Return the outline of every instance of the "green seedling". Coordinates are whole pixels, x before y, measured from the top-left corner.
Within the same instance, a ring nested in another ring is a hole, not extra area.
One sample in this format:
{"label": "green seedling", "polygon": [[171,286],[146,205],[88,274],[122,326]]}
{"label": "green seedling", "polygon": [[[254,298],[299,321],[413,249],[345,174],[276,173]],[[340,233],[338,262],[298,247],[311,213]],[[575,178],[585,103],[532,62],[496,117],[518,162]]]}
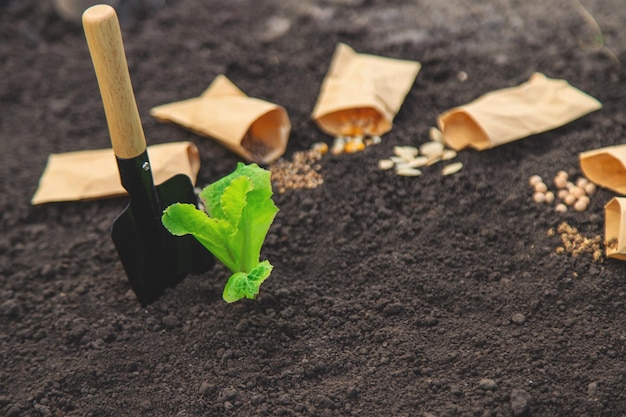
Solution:
{"label": "green seedling", "polygon": [[163,210],[162,223],[171,234],[178,236],[191,234],[232,272],[223,292],[224,301],[233,302],[245,298],[254,299],[259,291],[260,286],[269,276],[273,267],[267,260],[260,261],[261,248],[278,209],[272,200],[272,189],[269,172],[255,164],[238,163],[236,170],[230,174],[209,185],[201,191],[200,196],[206,207],[206,212],[197,208],[192,204],[176,203]]}

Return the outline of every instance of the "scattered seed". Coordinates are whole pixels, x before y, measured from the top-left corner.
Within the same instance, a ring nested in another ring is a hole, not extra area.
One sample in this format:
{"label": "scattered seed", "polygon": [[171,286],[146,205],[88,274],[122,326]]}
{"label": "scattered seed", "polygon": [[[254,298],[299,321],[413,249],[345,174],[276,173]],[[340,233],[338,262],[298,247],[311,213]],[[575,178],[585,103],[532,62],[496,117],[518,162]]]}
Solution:
{"label": "scattered seed", "polygon": [[396,168],[396,174],[402,176],[418,176],[422,174],[423,173],[419,170],[415,168],[407,167],[400,167]]}
{"label": "scattered seed", "polygon": [[438,142],[443,142],[443,133],[436,127],[431,127],[429,130],[429,137],[431,141]]}
{"label": "scattered seed", "polygon": [[317,142],[312,145],[311,150],[319,152],[323,155],[327,153],[329,149],[328,144],[327,144],[323,142]]}
{"label": "scattered seed", "polygon": [[554,179],[554,183],[557,188],[562,189],[566,188],[567,184],[567,178],[562,176],[558,176],[558,174]]}
{"label": "scattered seed", "polygon": [[565,178],[566,179],[570,178],[569,177],[568,173],[566,171],[562,170],[558,171],[556,175],[561,177],[561,176]]}
{"label": "scattered seed", "polygon": [[546,184],[542,182],[538,182],[540,183],[535,184],[534,188],[535,192],[539,192],[543,193],[547,192],[548,189]]}
{"label": "scattered seed", "polygon": [[402,157],[406,159],[411,159],[415,157],[419,154],[419,152],[418,148],[411,146],[394,146],[393,151],[396,156]]}
{"label": "scattered seed", "polygon": [[576,186],[569,190],[571,191],[569,192],[577,198],[583,197],[581,196],[585,195],[585,191],[583,188]]}
{"label": "scattered seed", "polygon": [[579,187],[584,189],[585,187],[589,182],[586,178],[582,177],[576,181],[576,185]]}
{"label": "scattered seed", "polygon": [[379,144],[383,141],[382,140],[381,136],[377,135],[373,135],[375,136],[371,136],[370,139],[373,145],[374,144]]}
{"label": "scattered seed", "polygon": [[416,168],[427,166],[429,163],[429,158],[425,156],[418,156],[411,161],[412,166]]}
{"label": "scattered seed", "polygon": [[594,183],[588,182],[590,183],[586,184],[584,188],[586,192],[588,195],[592,195],[595,193],[596,189],[596,185]]}
{"label": "scattered seed", "polygon": [[444,146],[441,142],[431,141],[432,142],[427,142],[420,146],[420,153],[426,156],[432,156],[439,155],[443,152],[444,148]]}
{"label": "scattered seed", "polygon": [[464,165],[460,162],[456,162],[445,166],[442,170],[442,175],[446,176],[449,175],[453,174],[461,170],[463,166]]}
{"label": "scattered seed", "polygon": [[346,141],[344,137],[336,137],[333,142],[332,148],[331,149],[331,153],[335,155],[337,155],[343,153]]}
{"label": "scattered seed", "polygon": [[543,179],[538,175],[532,175],[529,179],[529,184],[534,187],[537,183],[543,182]]}
{"label": "scattered seed", "polygon": [[584,211],[587,209],[588,205],[588,203],[584,200],[577,200],[573,206],[576,211]]}
{"label": "scattered seed", "polygon": [[545,193],[545,201],[547,204],[551,204],[554,202],[555,198],[555,196],[553,192],[549,191]]}
{"label": "scattered seed", "polygon": [[563,200],[563,201],[567,206],[571,206],[576,203],[576,198],[573,194],[569,193],[568,194]]}
{"label": "scattered seed", "polygon": [[546,202],[546,194],[545,194],[541,192],[535,192],[533,195],[533,199],[535,202],[540,204]]}
{"label": "scattered seed", "polygon": [[365,148],[365,145],[361,137],[361,139],[359,140],[352,140],[346,143],[343,150],[346,153],[353,153],[361,151]]}
{"label": "scattered seed", "polygon": [[453,150],[449,149],[447,149],[443,151],[441,158],[444,161],[453,159],[457,156],[457,152]]}
{"label": "scattered seed", "polygon": [[557,197],[562,200],[563,200],[569,195],[569,191],[565,189],[562,189],[558,191]]}
{"label": "scattered seed", "polygon": [[560,203],[555,206],[555,211],[560,213],[564,213],[567,212],[568,209],[566,205],[562,203]]}
{"label": "scattered seed", "polygon": [[393,161],[389,159],[383,159],[378,161],[378,165],[379,169],[384,170],[388,170],[394,167],[395,164],[394,161]]}

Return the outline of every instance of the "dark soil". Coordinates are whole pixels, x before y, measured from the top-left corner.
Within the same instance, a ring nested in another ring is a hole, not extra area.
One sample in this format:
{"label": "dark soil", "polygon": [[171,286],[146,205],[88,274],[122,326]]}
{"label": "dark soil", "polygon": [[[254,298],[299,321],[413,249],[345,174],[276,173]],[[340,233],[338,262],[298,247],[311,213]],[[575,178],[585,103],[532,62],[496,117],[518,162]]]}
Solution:
{"label": "dark soil", "polygon": [[[565,221],[588,237],[604,234],[604,204],[615,194],[600,188],[587,211],[561,214],[532,202],[527,179],[534,173],[550,179],[560,168],[580,176],[579,152],[624,142],[626,78],[615,57],[624,61],[626,10],[620,0],[596,0],[583,2],[602,29],[606,48],[573,1],[462,0],[380,1],[365,0],[169,1],[157,8],[146,2],[120,11],[130,71],[149,144],[190,140],[198,145],[203,160],[198,183],[203,186],[232,171],[240,159],[216,143],[171,124],[159,124],[148,115],[150,107],[199,95],[217,74],[224,73],[247,94],[286,106],[294,126],[285,158],[320,141],[331,142],[309,118],[337,42],[345,42],[359,52],[420,61],[424,66],[384,142],[353,155],[325,156],[321,162],[325,184],[313,190],[296,190],[274,196],[280,210],[262,253],[276,267],[257,299],[228,304],[220,298],[228,273],[221,264],[207,274],[191,276],[144,310],[135,299],[111,241],[108,229],[125,204],[125,198],[31,206],[29,202],[50,153],[110,147],[100,96],[82,29],[57,17],[48,1],[0,1],[0,219],[0,414],[8,416],[537,416],[626,416],[626,268],[622,262],[556,252],[560,239],[547,233]],[[562,79],[601,100],[603,109],[558,129],[484,152],[462,151],[456,159],[466,164],[460,173],[444,178],[436,165],[415,179],[376,169],[378,159],[391,155],[392,146],[424,143],[439,113],[493,90],[523,83],[535,70]]]}

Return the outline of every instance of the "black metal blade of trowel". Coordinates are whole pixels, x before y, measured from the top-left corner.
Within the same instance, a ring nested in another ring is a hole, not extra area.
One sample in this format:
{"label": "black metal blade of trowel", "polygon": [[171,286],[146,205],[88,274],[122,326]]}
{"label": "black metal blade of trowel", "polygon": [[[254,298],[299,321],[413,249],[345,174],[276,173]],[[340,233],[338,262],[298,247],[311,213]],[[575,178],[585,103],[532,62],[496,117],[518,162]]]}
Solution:
{"label": "black metal blade of trowel", "polygon": [[127,207],[114,221],[112,229],[112,238],[134,292],[142,305],[147,305],[160,297],[165,289],[173,287],[185,278],[187,274],[204,272],[213,266],[213,256],[191,236],[174,237],[163,226],[160,219],[163,209],[176,202],[196,204],[197,200],[191,181],[186,175],[180,174],[173,177],[158,186],[154,187],[148,156],[145,152],[135,158],[125,159],[117,158],[122,183],[129,193],[130,201]]}
{"label": "black metal blade of trowel", "polygon": [[96,5],[86,10],[83,16],[83,24],[101,94],[112,144],[116,156],[122,184],[130,196],[130,203],[114,222],[112,229],[112,238],[126,273],[140,303],[145,306],[155,300],[168,288],[175,287],[188,273],[199,273],[210,269],[214,263],[213,256],[191,236],[176,237],[170,234],[160,222],[163,209],[176,202],[196,204],[197,200],[191,181],[186,175],[180,174],[155,187],[144,135],[131,84],[117,16],[113,8],[106,5]]}

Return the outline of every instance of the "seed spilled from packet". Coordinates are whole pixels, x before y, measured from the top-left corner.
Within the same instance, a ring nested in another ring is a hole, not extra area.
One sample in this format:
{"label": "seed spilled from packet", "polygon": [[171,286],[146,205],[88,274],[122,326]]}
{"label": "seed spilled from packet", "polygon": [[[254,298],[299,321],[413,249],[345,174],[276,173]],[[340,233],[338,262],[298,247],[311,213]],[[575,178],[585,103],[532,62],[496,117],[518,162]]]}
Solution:
{"label": "seed spilled from packet", "polygon": [[[393,121],[421,68],[421,63],[414,61],[395,59],[365,54],[359,54],[346,44],[340,43],[336,48],[328,71],[322,83],[320,93],[312,114],[312,118],[322,131],[337,138],[343,138],[347,152],[364,149],[361,143],[366,137],[377,138],[391,130]],[[377,143],[379,140],[375,139],[369,143]]]}
{"label": "seed spilled from packet", "polygon": [[265,165],[274,161],[284,154],[291,128],[291,124],[286,110],[280,106],[260,99],[249,97],[238,88],[224,75],[219,75],[199,97],[158,106],[151,109],[151,115],[161,122],[174,122],[203,136],[211,137],[247,161]]}
{"label": "seed spilled from packet", "polygon": [[540,73],[534,73],[527,82],[515,87],[506,88],[488,93],[469,103],[449,110],[440,115],[437,121],[446,144],[457,151],[467,147],[484,150],[556,128],[603,107],[599,101],[572,86],[565,80],[551,79]]}

